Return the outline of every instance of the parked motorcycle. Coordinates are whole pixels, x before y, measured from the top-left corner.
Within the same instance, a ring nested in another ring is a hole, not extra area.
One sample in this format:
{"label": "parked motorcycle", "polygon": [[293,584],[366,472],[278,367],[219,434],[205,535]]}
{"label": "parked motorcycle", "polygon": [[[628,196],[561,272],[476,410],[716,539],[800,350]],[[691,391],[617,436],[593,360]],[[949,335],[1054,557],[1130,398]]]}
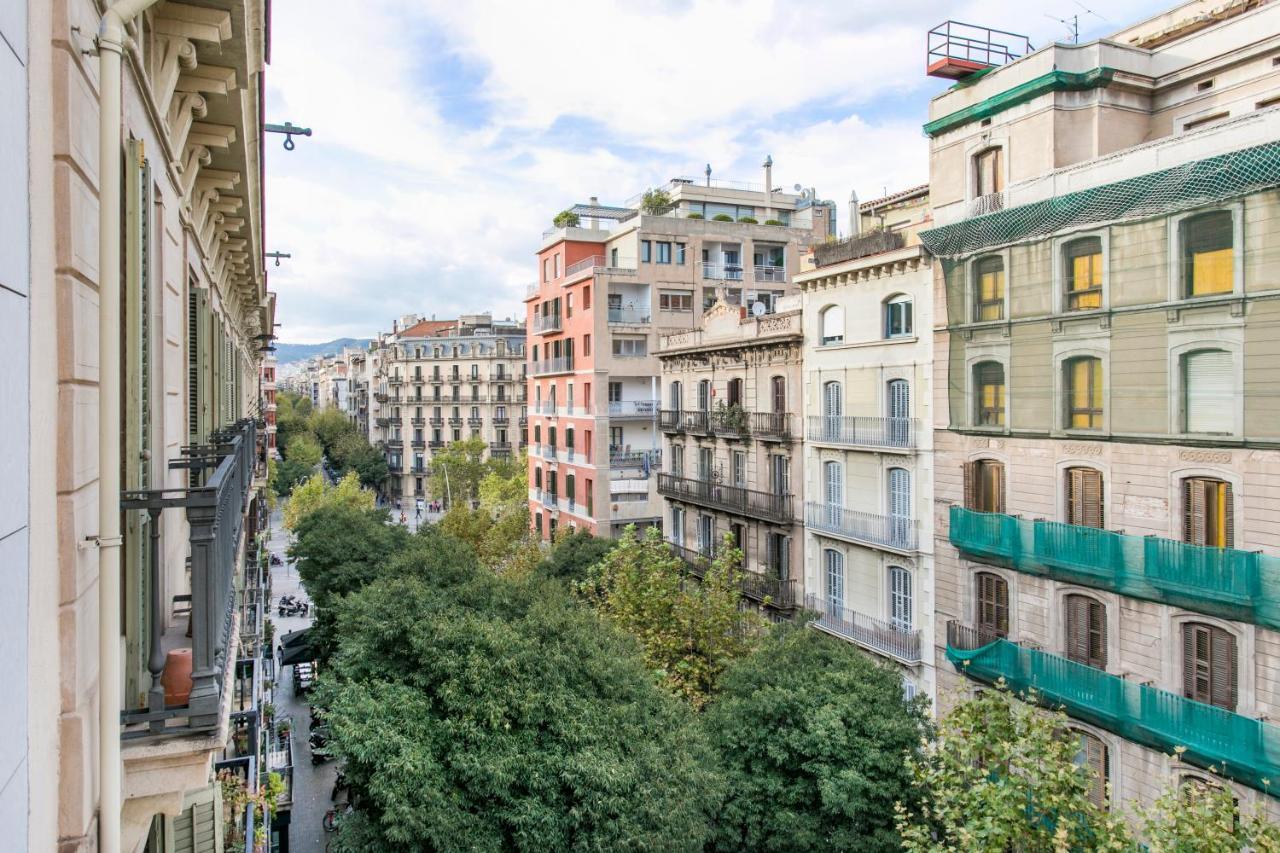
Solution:
{"label": "parked motorcycle", "polygon": [[299,615],[306,616],[309,610],[309,603],[304,599],[291,595],[285,595],[280,598],[277,609],[278,615],[282,617]]}

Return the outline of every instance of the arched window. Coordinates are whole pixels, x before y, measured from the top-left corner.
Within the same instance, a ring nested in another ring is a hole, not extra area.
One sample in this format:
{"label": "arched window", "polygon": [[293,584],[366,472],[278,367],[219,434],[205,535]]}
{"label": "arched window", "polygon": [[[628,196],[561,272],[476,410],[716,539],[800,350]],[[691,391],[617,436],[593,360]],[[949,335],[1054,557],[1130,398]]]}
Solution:
{"label": "arched window", "polygon": [[1183,430],[1189,433],[1216,434],[1232,434],[1235,428],[1235,398],[1233,358],[1231,353],[1223,350],[1207,349],[1188,353],[1182,357],[1182,371],[1183,389],[1182,400]]}
{"label": "arched window", "polygon": [[1101,359],[1094,357],[1081,357],[1068,360],[1064,365],[1066,398],[1066,424],[1067,428],[1097,430],[1103,428],[1103,380]]}
{"label": "arched window", "polygon": [[910,571],[902,567],[893,566],[889,567],[889,620],[892,625],[902,631],[913,631],[913,598],[912,577]]}
{"label": "arched window", "polygon": [[886,338],[909,336],[913,334],[913,307],[911,297],[904,295],[898,295],[887,300],[884,304],[884,333]]}
{"label": "arched window", "polygon": [[844,323],[843,308],[833,305],[823,309],[820,315],[821,345],[825,346],[842,343],[844,339]]}
{"label": "arched window", "polygon": [[823,550],[824,578],[824,594],[830,613],[839,617],[843,616],[844,594],[844,558],[842,553],[834,549],[828,548]]}
{"label": "arched window", "polygon": [[974,403],[974,423],[979,426],[1003,426],[1005,422],[1006,390],[1004,367],[1000,362],[987,361],[976,364],[973,369]]}
{"label": "arched window", "polygon": [[1009,592],[1007,580],[988,571],[974,574],[975,590],[975,612],[977,627],[981,635],[988,637],[1007,637],[1009,630]]}
{"label": "arched window", "polygon": [[1182,660],[1183,692],[1185,697],[1232,711],[1236,710],[1238,698],[1238,649],[1235,636],[1219,627],[1205,623],[1187,622],[1182,625]]}
{"label": "arched window", "polygon": [[1104,671],[1107,664],[1107,631],[1106,608],[1100,601],[1089,596],[1078,594],[1072,594],[1065,597],[1065,648],[1068,659]]}
{"label": "arched window", "polygon": [[982,258],[974,263],[973,272],[974,277],[973,290],[974,320],[978,322],[1004,320],[1005,278],[1003,258],[999,255]]}
{"label": "arched window", "polygon": [[1104,742],[1093,734],[1080,730],[1071,730],[1078,737],[1079,749],[1074,760],[1076,765],[1083,768],[1089,773],[1091,785],[1089,795],[1092,802],[1099,808],[1105,808],[1107,799],[1107,786],[1110,780],[1108,750]]}
{"label": "arched window", "polygon": [[1090,310],[1100,308],[1102,304],[1103,270],[1102,238],[1095,236],[1088,236],[1069,242],[1063,247],[1064,277],[1066,292],[1065,306],[1067,311]]}

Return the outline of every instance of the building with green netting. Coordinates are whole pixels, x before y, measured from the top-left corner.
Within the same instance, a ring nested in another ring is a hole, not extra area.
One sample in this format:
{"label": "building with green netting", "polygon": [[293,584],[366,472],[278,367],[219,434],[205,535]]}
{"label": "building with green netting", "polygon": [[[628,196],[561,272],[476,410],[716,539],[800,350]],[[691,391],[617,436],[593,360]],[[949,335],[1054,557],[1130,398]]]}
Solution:
{"label": "building with green netting", "polygon": [[1097,779],[1096,797],[1147,804],[1169,783],[1197,780],[1233,786],[1242,801],[1258,800],[1280,818],[1280,522],[1280,81],[1280,5],[1191,3],[1094,43],[1051,45],[1007,64],[970,73],[932,102],[929,124],[934,227],[921,233],[937,277],[935,464],[935,631],[939,693],[1003,681],[1067,712]]}

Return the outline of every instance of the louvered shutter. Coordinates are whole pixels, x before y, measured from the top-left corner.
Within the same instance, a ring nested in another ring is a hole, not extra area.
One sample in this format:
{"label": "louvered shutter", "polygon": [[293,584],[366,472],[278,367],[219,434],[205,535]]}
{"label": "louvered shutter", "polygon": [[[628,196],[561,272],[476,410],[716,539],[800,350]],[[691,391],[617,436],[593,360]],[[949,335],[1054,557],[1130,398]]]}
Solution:
{"label": "louvered shutter", "polygon": [[1184,540],[1190,544],[1201,545],[1206,544],[1206,509],[1204,481],[1197,479],[1189,479],[1184,482]]}
{"label": "louvered shutter", "polygon": [[1219,628],[1211,628],[1209,632],[1210,636],[1210,704],[1233,711],[1237,705],[1237,654],[1235,637]]}
{"label": "louvered shutter", "polygon": [[1108,780],[1107,767],[1107,749],[1100,739],[1088,733],[1081,733],[1081,743],[1084,766],[1091,772],[1091,781],[1090,798],[1094,804],[1100,808],[1106,807],[1106,785]]}
{"label": "louvered shutter", "polygon": [[1006,582],[998,576],[988,573],[977,574],[978,586],[978,627],[983,632],[1002,637],[1006,636],[1008,631],[1008,591]]}
{"label": "louvered shutter", "polygon": [[1234,547],[1235,538],[1234,533],[1234,501],[1231,483],[1222,483],[1222,489],[1224,505],[1222,511],[1224,521],[1223,540],[1223,547]]}
{"label": "louvered shutter", "polygon": [[1067,507],[1068,523],[1100,529],[1103,525],[1102,475],[1099,471],[1087,468],[1073,468],[1068,470]]}
{"label": "louvered shutter", "polygon": [[1086,663],[1088,659],[1087,631],[1088,627],[1087,606],[1087,599],[1078,595],[1068,595],[1065,600],[1066,608],[1066,652],[1068,659],[1080,663]]}
{"label": "louvered shutter", "polygon": [[1220,350],[1207,350],[1188,354],[1184,360],[1184,382],[1185,428],[1188,433],[1230,434],[1234,427],[1234,392],[1232,353]]}
{"label": "louvered shutter", "polygon": [[978,479],[977,462],[966,462],[962,464],[963,488],[963,501],[965,508],[972,510],[979,510],[978,495]]}
{"label": "louvered shutter", "polygon": [[187,345],[187,361],[188,383],[187,396],[188,442],[193,444],[199,441],[199,391],[200,387],[199,334],[199,293],[192,287],[188,292]]}
{"label": "louvered shutter", "polygon": [[1189,698],[1197,698],[1196,682],[1197,678],[1196,672],[1197,668],[1196,643],[1196,626],[1191,624],[1184,624],[1182,640],[1183,650],[1183,696]]}
{"label": "louvered shutter", "polygon": [[1106,608],[1102,603],[1088,599],[1086,610],[1087,614],[1088,664],[1096,668],[1105,670],[1107,663],[1107,635]]}

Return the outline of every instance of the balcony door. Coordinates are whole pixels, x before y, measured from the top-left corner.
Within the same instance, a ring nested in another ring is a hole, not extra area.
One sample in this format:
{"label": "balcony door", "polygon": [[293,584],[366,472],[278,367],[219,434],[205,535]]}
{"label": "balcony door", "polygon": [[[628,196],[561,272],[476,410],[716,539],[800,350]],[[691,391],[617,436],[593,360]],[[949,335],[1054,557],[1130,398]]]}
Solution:
{"label": "balcony door", "polygon": [[670,383],[669,390],[669,408],[675,412],[679,412],[682,405],[682,385],[679,381]]}
{"label": "balcony door", "polygon": [[896,379],[887,383],[887,392],[886,409],[889,420],[887,433],[888,442],[891,446],[900,447],[908,446],[910,415],[910,392],[908,380]]}
{"label": "balcony door", "polygon": [[823,389],[823,435],[828,440],[837,440],[840,435],[840,424],[842,413],[842,388],[840,382],[831,381],[824,384]]}
{"label": "balcony door", "polygon": [[826,524],[838,528],[841,520],[840,516],[843,503],[843,464],[835,461],[829,461],[824,464],[824,488]]}
{"label": "balcony door", "polygon": [[910,473],[904,468],[891,468],[888,472],[888,491],[887,500],[890,525],[890,542],[899,547],[905,547],[909,544],[911,521],[911,492]]}
{"label": "balcony door", "polygon": [[710,516],[704,515],[699,515],[698,520],[698,547],[700,553],[708,556],[712,555],[714,548],[714,535],[713,520]]}
{"label": "balcony door", "polygon": [[839,617],[843,608],[844,596],[844,563],[843,554],[833,549],[824,549],[823,553],[824,571],[824,593],[828,612]]}
{"label": "balcony door", "polygon": [[670,541],[679,547],[683,547],[685,542],[684,523],[685,512],[683,508],[679,507],[672,507],[671,512],[671,525],[672,525]]}
{"label": "balcony door", "polygon": [[913,627],[913,606],[912,577],[910,572],[905,568],[894,566],[889,568],[889,580],[890,592],[889,611],[890,623],[896,628],[903,631],[911,631]]}

